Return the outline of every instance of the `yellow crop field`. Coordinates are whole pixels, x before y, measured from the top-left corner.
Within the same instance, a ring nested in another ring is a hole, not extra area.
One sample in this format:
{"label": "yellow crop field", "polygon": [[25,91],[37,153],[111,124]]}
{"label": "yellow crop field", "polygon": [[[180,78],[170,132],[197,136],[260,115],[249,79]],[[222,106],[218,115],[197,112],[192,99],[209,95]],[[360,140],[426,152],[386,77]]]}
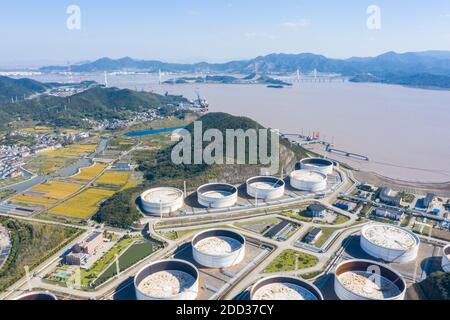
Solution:
{"label": "yellow crop field", "polygon": [[111,185],[118,186],[122,186],[126,184],[130,176],[130,172],[121,172],[107,171],[96,181],[98,184]]}
{"label": "yellow crop field", "polygon": [[78,218],[87,219],[96,213],[98,209],[98,205],[103,201],[110,197],[116,193],[114,191],[92,188],[91,188],[53,208],[48,212],[52,214],[67,216]]}
{"label": "yellow crop field", "polygon": [[28,128],[21,129],[21,131],[29,133],[39,134],[43,134],[52,132],[52,129],[48,127],[44,126],[34,126],[36,127]]}
{"label": "yellow crop field", "polygon": [[84,145],[71,145],[62,149],[57,150],[53,150],[45,152],[44,154],[52,156],[73,157],[78,157],[86,155],[93,153],[96,149],[98,145],[92,144],[86,144]]}
{"label": "yellow crop field", "polygon": [[92,180],[102,172],[107,166],[106,164],[98,163],[97,163],[93,165],[93,166],[81,169],[79,173],[71,178],[73,178],[73,179],[86,181],[90,181]]}
{"label": "yellow crop field", "polygon": [[129,179],[127,183],[121,188],[121,191],[133,188],[138,185],[139,181],[134,179]]}
{"label": "yellow crop field", "polygon": [[44,207],[52,205],[57,203],[59,201],[56,199],[40,196],[28,195],[24,194],[26,195],[17,195],[10,200],[14,203],[18,203],[26,205],[35,206],[42,206]]}
{"label": "yellow crop field", "polygon": [[82,185],[74,183],[62,182],[54,181],[50,182],[36,186],[30,191],[36,192],[40,192],[45,193],[45,196],[56,199],[61,200],[79,191],[82,187]]}
{"label": "yellow crop field", "polygon": [[79,191],[82,187],[82,185],[71,183],[52,181],[54,182],[45,183],[34,187],[30,190],[23,194],[16,196],[11,199],[13,203],[19,203],[27,205],[36,206],[44,206],[44,207],[56,204],[58,201],[62,200]]}

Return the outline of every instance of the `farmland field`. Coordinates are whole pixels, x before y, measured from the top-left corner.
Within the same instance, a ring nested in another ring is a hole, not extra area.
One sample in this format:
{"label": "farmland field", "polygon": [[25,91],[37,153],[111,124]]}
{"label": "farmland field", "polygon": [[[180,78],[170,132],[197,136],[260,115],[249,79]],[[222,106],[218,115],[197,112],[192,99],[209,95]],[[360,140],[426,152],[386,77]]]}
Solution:
{"label": "farmland field", "polygon": [[39,175],[43,175],[52,174],[58,171],[75,163],[78,159],[74,158],[58,156],[54,156],[42,154],[40,154],[31,157],[27,162],[25,166],[25,169]]}
{"label": "farmland field", "polygon": [[49,214],[68,216],[76,218],[88,219],[97,212],[99,204],[103,201],[112,196],[115,192],[109,190],[90,188],[76,196],[53,208],[49,210]]}
{"label": "farmland field", "polygon": [[96,181],[98,185],[99,184],[110,185],[119,186],[121,187],[127,184],[128,180],[130,177],[130,172],[121,172],[107,171]]}
{"label": "farmland field", "polygon": [[86,155],[93,153],[96,149],[98,145],[92,144],[86,144],[84,145],[71,145],[62,149],[44,152],[45,155],[55,156],[72,157],[78,157]]}
{"label": "farmland field", "polygon": [[92,166],[86,168],[82,168],[78,174],[70,178],[72,178],[78,180],[86,181],[90,181],[92,180],[102,172],[107,166],[106,164],[97,163]]}
{"label": "farmland field", "polygon": [[71,183],[55,181],[39,185],[33,188],[24,194],[18,195],[12,198],[12,202],[25,204],[28,205],[47,206],[55,204],[59,201],[64,199],[77,192],[82,188],[82,185]]}

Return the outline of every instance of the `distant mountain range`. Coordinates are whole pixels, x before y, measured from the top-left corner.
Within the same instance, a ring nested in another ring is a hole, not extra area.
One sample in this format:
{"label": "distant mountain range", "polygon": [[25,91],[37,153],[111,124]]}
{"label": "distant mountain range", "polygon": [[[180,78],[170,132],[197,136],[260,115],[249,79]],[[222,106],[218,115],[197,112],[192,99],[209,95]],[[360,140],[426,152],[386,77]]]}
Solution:
{"label": "distant mountain range", "polygon": [[214,75],[212,76],[208,75],[204,77],[184,77],[173,79],[168,80],[163,83],[167,84],[175,84],[198,83],[208,83],[231,84],[264,84],[271,85],[288,86],[292,86],[292,84],[270,77],[266,75],[261,75],[253,73],[245,77],[239,78],[234,76],[224,75]]}
{"label": "distant mountain range", "polygon": [[[325,73],[337,73],[359,81],[363,80],[372,82],[395,83],[407,85],[443,88],[450,88],[450,51],[426,51],[402,53],[390,52],[374,57],[354,57],[347,59],[333,59],[311,53],[289,54],[272,54],[248,60],[231,61],[226,63],[210,63],[204,62],[193,64],[186,64],[168,63],[155,60],[138,60],[127,57],[117,60],[106,58],[102,58],[93,62],[84,63],[72,66],[74,72],[126,71],[169,72],[177,72],[194,73],[201,72],[249,74],[257,69],[259,73],[268,74],[292,74],[299,70],[303,73],[309,73],[314,70]],[[43,72],[52,72],[65,71],[67,66],[47,66],[39,70]]]}

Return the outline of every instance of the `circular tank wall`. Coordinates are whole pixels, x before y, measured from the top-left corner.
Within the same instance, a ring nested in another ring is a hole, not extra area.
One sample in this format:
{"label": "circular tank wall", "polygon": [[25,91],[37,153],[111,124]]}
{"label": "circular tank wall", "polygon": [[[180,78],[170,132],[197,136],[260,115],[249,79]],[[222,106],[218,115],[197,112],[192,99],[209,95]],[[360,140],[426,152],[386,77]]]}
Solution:
{"label": "circular tank wall", "polygon": [[32,292],[20,296],[14,299],[15,300],[19,300],[38,301],[54,301],[58,300],[56,296],[50,293],[46,292]]}
{"label": "circular tank wall", "polygon": [[322,158],[307,158],[300,161],[300,168],[303,170],[307,170],[318,171],[322,173],[327,175],[331,175],[333,172],[334,165],[333,161]]}
{"label": "circular tank wall", "polygon": [[192,241],[192,247],[194,260],[201,265],[210,268],[227,268],[238,264],[245,258],[245,251],[246,241],[243,235],[235,231],[223,229],[212,229],[200,233],[195,236]]}
{"label": "circular tank wall", "polygon": [[246,184],[247,188],[247,193],[250,197],[255,198],[267,200],[272,200],[280,198],[284,196],[285,188],[285,182],[279,178],[266,176],[260,176],[258,177],[254,177],[248,180]]}
{"label": "circular tank wall", "polygon": [[392,269],[382,264],[368,260],[348,260],[340,264],[336,267],[334,285],[335,293],[340,300],[404,300],[406,289],[406,283],[400,274]]}
{"label": "circular tank wall", "polygon": [[233,207],[236,203],[238,199],[238,192],[237,188],[229,184],[217,183],[213,183],[209,184],[206,184],[198,188],[197,193],[198,200],[199,204],[205,207],[210,208],[224,208]]}
{"label": "circular tank wall", "polygon": [[259,281],[251,288],[250,295],[250,299],[255,301],[260,300],[323,300],[323,296],[318,288],[312,284],[308,282],[295,277],[285,276],[274,276],[265,278]]}
{"label": "circular tank wall", "polygon": [[450,245],[447,245],[443,250],[442,267],[442,268],[445,272],[450,273]]}
{"label": "circular tank wall", "polygon": [[420,239],[413,233],[409,230],[392,225],[384,224],[371,224],[362,228],[360,242],[361,248],[367,253],[373,257],[381,259],[387,262],[404,263],[412,261],[417,258],[420,243]]}
{"label": "circular tank wall", "polygon": [[319,171],[303,170],[299,170],[291,173],[290,176],[290,183],[292,187],[298,190],[304,191],[317,192],[325,190],[327,186],[327,176]]}
{"label": "circular tank wall", "polygon": [[134,285],[137,300],[196,300],[199,289],[199,273],[197,268],[187,261],[173,259],[175,260],[164,260],[155,262],[148,265],[141,269],[136,275],[134,279]]}
{"label": "circular tank wall", "polygon": [[160,215],[163,214],[169,214],[175,212],[183,207],[184,203],[184,195],[182,191],[178,189],[172,188],[155,188],[145,191],[141,196],[141,202],[143,211],[148,214]]}

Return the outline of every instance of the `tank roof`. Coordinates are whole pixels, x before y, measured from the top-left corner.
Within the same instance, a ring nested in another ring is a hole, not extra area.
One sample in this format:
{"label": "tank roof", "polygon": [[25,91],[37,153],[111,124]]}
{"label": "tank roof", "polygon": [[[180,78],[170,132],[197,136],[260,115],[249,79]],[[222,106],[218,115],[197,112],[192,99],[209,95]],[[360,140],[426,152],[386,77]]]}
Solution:
{"label": "tank roof", "polygon": [[367,240],[376,245],[387,248],[392,249],[403,250],[407,250],[412,248],[417,245],[417,241],[415,237],[411,233],[404,229],[395,226],[389,225],[384,225],[379,224],[375,225],[371,225],[364,227],[362,231],[363,235]]}

